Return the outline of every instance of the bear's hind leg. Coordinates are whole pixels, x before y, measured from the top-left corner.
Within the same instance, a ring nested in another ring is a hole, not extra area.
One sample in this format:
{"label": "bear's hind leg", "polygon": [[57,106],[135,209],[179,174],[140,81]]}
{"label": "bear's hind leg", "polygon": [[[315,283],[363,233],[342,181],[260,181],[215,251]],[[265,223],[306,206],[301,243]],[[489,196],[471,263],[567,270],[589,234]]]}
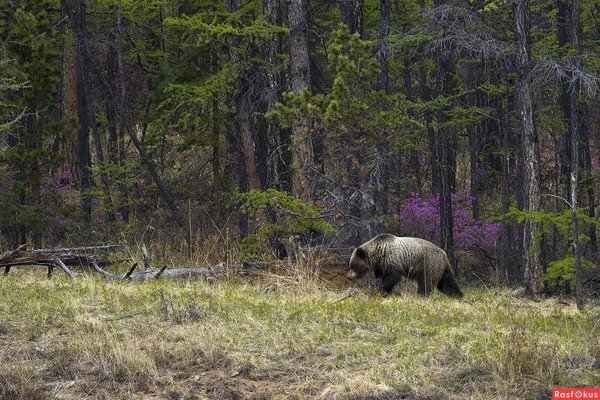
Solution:
{"label": "bear's hind leg", "polygon": [[426,277],[420,276],[418,278],[417,276],[418,291],[423,297],[427,297],[432,291],[433,289],[433,285],[430,279],[426,279]]}

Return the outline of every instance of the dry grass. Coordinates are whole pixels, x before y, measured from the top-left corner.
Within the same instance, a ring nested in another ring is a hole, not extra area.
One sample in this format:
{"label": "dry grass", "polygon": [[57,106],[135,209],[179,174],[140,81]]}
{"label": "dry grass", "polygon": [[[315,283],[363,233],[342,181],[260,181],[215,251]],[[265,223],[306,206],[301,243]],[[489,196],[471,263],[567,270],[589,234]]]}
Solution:
{"label": "dry grass", "polygon": [[41,271],[15,271],[0,280],[0,398],[41,399],[57,398],[68,399],[357,399],[544,399],[552,386],[600,386],[600,346],[597,308],[581,312],[552,298],[535,304],[508,290],[466,290],[466,301],[457,301],[437,293],[428,299],[420,299],[411,287],[391,297],[375,296],[368,290],[335,288],[320,279],[316,271],[304,268],[285,274],[268,274],[253,283],[233,277],[218,284],[161,280],[144,283],[105,282],[96,276],[79,276],[72,282],[57,274],[48,282]]}

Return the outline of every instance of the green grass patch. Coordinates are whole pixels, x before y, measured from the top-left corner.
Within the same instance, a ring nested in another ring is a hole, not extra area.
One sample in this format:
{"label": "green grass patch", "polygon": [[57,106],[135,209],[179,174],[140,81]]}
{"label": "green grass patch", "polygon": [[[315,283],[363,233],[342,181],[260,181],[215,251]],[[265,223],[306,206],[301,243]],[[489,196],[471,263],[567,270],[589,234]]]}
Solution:
{"label": "green grass patch", "polygon": [[[37,272],[19,271],[0,278],[0,390],[0,398],[86,398],[102,394],[108,398],[289,398],[356,399],[360,398],[455,399],[543,399],[553,386],[600,386],[600,350],[599,313],[597,307],[579,313],[574,306],[551,299],[533,303],[506,289],[467,289],[463,302],[436,293],[426,300],[408,292],[384,298],[359,289],[351,292],[333,289],[315,279],[280,279],[270,275],[259,283],[249,284],[235,278],[215,284],[201,281],[104,282],[100,277],[79,275],[73,282],[58,275],[49,281]],[[277,280],[277,290],[263,290],[270,280]]]}

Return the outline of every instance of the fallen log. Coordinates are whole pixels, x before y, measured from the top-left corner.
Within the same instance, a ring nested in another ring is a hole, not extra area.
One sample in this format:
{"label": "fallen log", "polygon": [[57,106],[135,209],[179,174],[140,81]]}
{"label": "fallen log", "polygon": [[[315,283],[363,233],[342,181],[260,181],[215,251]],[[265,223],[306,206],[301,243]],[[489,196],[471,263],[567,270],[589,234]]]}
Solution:
{"label": "fallen log", "polygon": [[225,271],[225,263],[219,263],[218,265],[193,268],[182,268],[168,269],[164,267],[160,269],[151,268],[138,272],[133,272],[137,264],[136,264],[126,273],[105,276],[105,280],[119,280],[142,281],[157,279],[161,277],[190,279],[191,278],[202,278],[204,279],[217,277]]}
{"label": "fallen log", "polygon": [[126,246],[122,244],[117,244],[113,245],[87,246],[68,248],[42,249],[35,249],[30,252],[37,254],[76,254],[94,252],[104,250],[110,250],[122,248],[125,248]]}
{"label": "fallen log", "polygon": [[[144,269],[135,273],[138,263],[133,264],[128,272],[119,274],[112,274],[104,270],[101,266],[108,265],[109,261],[95,254],[96,251],[109,250],[125,247],[124,245],[86,246],[85,247],[27,250],[27,245],[21,245],[16,249],[0,254],[0,268],[4,266],[6,275],[12,266],[39,265],[48,267],[48,278],[50,278],[55,267],[59,268],[70,278],[74,277],[69,267],[82,267],[92,269],[102,274],[106,280],[146,281],[162,277],[171,278],[181,278],[185,279],[198,278],[208,279],[217,277],[225,272],[225,263],[221,262],[215,265],[198,267],[169,268],[165,267],[158,269],[152,267],[151,258],[145,245],[141,246]],[[230,267],[244,271],[250,271],[267,267],[267,263],[253,262],[244,262]]]}
{"label": "fallen log", "polygon": [[49,249],[43,249],[27,250],[27,245],[23,244],[13,250],[0,254],[0,266],[5,268],[5,274],[8,274],[12,266],[39,265],[48,267],[48,278],[51,277],[54,267],[58,267],[72,279],[73,275],[69,267],[90,267],[106,276],[110,274],[100,267],[111,263],[106,259],[98,256],[94,251],[107,250],[124,247],[123,245],[88,246],[84,247]]}

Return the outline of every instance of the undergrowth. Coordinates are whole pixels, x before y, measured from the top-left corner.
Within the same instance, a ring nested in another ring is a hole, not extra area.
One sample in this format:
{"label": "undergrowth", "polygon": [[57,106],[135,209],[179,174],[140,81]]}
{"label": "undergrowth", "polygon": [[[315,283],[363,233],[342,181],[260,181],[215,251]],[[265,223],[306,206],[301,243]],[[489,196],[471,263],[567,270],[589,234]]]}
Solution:
{"label": "undergrowth", "polygon": [[320,279],[315,272],[305,269],[297,273],[264,273],[261,279],[247,280],[234,275],[220,282],[158,280],[144,283],[105,282],[98,276],[78,275],[74,282],[57,274],[47,281],[41,271],[16,271],[0,278],[0,398],[42,399],[129,398],[212,399],[376,399],[546,399],[552,386],[600,386],[600,322],[597,308],[579,312],[573,305],[549,299],[534,303],[509,290],[466,289],[465,301],[457,301],[437,293],[424,300],[408,289],[387,298],[375,295],[367,289],[334,287]]}

